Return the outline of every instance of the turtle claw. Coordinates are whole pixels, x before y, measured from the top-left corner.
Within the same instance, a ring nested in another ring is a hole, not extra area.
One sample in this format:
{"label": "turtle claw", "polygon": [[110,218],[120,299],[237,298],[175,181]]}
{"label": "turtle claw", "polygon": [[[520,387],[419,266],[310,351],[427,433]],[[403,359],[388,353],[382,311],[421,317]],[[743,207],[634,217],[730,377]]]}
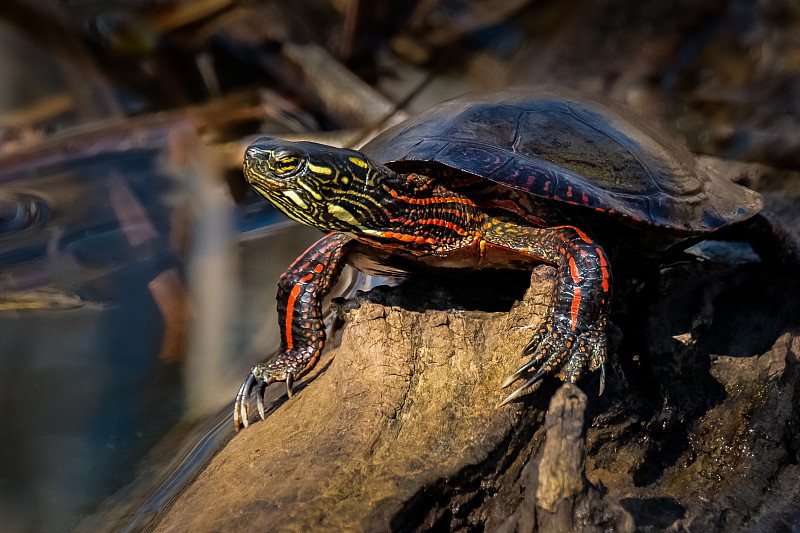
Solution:
{"label": "turtle claw", "polygon": [[247,401],[250,394],[257,381],[254,375],[250,373],[241,386],[236,396],[234,407],[234,425],[237,431],[239,430],[241,426],[248,427],[249,423],[249,406]]}
{"label": "turtle claw", "polygon": [[[503,401],[498,404],[498,408],[505,405],[521,395],[524,390],[538,381],[547,373],[547,369],[544,368],[539,370],[536,374],[524,382],[520,387],[515,390],[507,397]],[[505,380],[511,384],[509,380],[514,381],[516,378],[517,374],[522,373],[519,371]]]}
{"label": "turtle claw", "polygon": [[[533,359],[524,364],[511,375],[507,377],[501,385],[501,388],[505,388],[515,381],[531,368],[536,363]],[[502,403],[504,404],[508,399]]]}
{"label": "turtle claw", "polygon": [[285,380],[287,394],[290,399],[293,395],[293,387],[295,380],[295,372],[270,364],[261,364],[253,367],[237,393],[234,405],[234,425],[237,431],[242,427],[249,427],[249,398],[253,390],[256,389],[256,402],[258,414],[262,420],[266,420],[265,393],[268,386],[277,381]]}
{"label": "turtle claw", "polygon": [[268,382],[261,380],[259,384],[256,396],[257,400],[257,407],[259,415],[263,421],[266,418],[264,404],[264,396]]}
{"label": "turtle claw", "polygon": [[605,368],[604,364],[600,364],[600,373],[601,371],[600,379],[598,396],[603,394],[604,390],[605,382]]}
{"label": "turtle claw", "polygon": [[267,386],[275,380],[274,378],[265,378],[258,371],[258,366],[255,366],[245,380],[237,393],[234,405],[234,425],[237,432],[242,426],[246,429],[249,425],[249,398],[253,390],[256,389],[257,408],[259,416],[263,421],[266,417],[264,402],[264,395]]}

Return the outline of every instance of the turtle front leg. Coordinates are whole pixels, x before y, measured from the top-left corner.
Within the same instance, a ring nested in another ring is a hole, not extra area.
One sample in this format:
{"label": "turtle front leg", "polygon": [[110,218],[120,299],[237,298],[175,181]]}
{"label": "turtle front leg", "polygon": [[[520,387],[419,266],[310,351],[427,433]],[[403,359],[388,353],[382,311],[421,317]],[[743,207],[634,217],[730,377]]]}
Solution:
{"label": "turtle front leg", "polygon": [[586,369],[603,371],[607,348],[606,333],[607,315],[611,297],[611,272],[608,259],[603,249],[579,229],[569,226],[549,228],[531,228],[502,223],[492,227],[486,238],[495,244],[518,251],[554,265],[558,268],[558,278],[548,315],[523,351],[532,357],[503,383],[504,388],[532,369],[536,372],[503,401],[501,405],[517,397],[529,386],[550,372],[558,370],[563,380],[575,383]]}
{"label": "turtle front leg", "polygon": [[239,390],[234,404],[234,424],[237,430],[241,425],[248,426],[248,398],[253,389],[257,389],[257,406],[260,417],[265,418],[263,398],[266,387],[275,381],[285,381],[290,398],[294,380],[313,368],[322,352],[326,336],[322,312],[322,301],[336,283],[344,265],[344,246],[351,238],[339,233],[331,233],[318,241],[302,254],[281,277],[278,283],[277,303],[281,341],[279,353],[268,362],[255,365]]}

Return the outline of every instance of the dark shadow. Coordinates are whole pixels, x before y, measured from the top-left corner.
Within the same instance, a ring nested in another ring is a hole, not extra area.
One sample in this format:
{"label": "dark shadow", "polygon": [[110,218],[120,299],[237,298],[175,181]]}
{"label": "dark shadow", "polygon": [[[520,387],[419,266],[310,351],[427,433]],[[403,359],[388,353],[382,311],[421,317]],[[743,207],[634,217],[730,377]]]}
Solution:
{"label": "dark shadow", "polygon": [[768,266],[761,263],[753,263],[742,267],[737,274],[726,279],[724,287],[715,298],[714,305],[716,312],[715,319],[703,340],[703,347],[714,353],[740,357],[748,357],[766,352],[783,333],[800,327],[800,302],[796,295],[800,294],[800,283],[795,272]]}
{"label": "dark shadow", "polygon": [[686,509],[673,498],[660,497],[658,498],[624,498],[620,500],[620,504],[631,514],[637,527],[637,531],[644,531],[648,530],[657,531],[662,531],[667,530],[672,524],[686,516]]}
{"label": "dark shadow", "polygon": [[800,326],[800,301],[789,295],[800,294],[800,284],[792,272],[756,260],[737,264],[723,261],[697,261],[680,263],[653,273],[618,281],[611,321],[620,329],[622,337],[607,366],[617,361],[620,368],[607,371],[606,394],[589,403],[589,420],[599,417],[603,424],[624,428],[609,442],[604,438],[592,443],[589,451],[599,468],[613,464],[620,446],[642,458],[633,474],[636,486],[646,486],[659,481],[667,468],[675,465],[690,448],[689,435],[694,423],[727,398],[727,391],[712,375],[712,363],[718,356],[747,357],[766,353],[782,334]]}
{"label": "dark shadow", "polygon": [[431,273],[409,275],[396,286],[382,285],[374,288],[367,293],[359,292],[357,296],[348,300],[336,299],[339,313],[360,307],[363,301],[388,306],[396,306],[413,312],[422,312],[426,310],[504,312],[510,311],[514,304],[522,299],[530,285],[531,271],[513,270],[490,270],[439,275]]}

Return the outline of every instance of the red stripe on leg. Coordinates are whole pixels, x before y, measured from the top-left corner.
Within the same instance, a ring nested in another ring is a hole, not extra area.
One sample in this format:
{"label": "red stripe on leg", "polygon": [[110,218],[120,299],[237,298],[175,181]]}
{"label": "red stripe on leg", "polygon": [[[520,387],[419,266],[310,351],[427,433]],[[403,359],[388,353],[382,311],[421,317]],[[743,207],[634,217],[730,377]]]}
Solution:
{"label": "red stripe on leg", "polygon": [[573,298],[571,306],[571,314],[572,330],[576,330],[578,312],[580,307],[581,299],[581,288],[578,286],[576,286],[573,291]]}
{"label": "red stripe on leg", "polygon": [[288,298],[286,316],[286,332],[287,348],[291,350],[293,347],[293,342],[291,328],[292,325],[293,309],[296,299],[300,292],[302,286],[313,277],[312,273],[300,278],[299,283],[295,284]]}
{"label": "red stripe on leg", "polygon": [[576,284],[580,283],[580,279],[576,264],[573,257],[571,255],[569,258],[570,272],[573,280]]}
{"label": "red stripe on leg", "polygon": [[600,259],[601,270],[602,276],[602,284],[603,290],[607,292],[609,289],[609,276],[607,268],[607,263],[605,259],[602,251],[600,248],[596,248]]}
{"label": "red stripe on leg", "polygon": [[293,347],[292,332],[291,328],[294,303],[301,289],[301,284],[299,283],[293,287],[288,299],[286,315],[286,333],[287,349],[291,350]]}
{"label": "red stripe on leg", "polygon": [[589,244],[593,244],[593,241],[583,232],[579,229],[578,228],[574,228],[574,229],[582,240],[587,243]]}

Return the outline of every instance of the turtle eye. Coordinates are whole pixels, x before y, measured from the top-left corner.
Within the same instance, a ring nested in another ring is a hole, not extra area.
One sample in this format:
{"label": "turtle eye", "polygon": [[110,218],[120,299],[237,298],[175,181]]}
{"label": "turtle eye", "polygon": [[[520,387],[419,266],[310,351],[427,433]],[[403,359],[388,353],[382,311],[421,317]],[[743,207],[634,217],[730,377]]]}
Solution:
{"label": "turtle eye", "polygon": [[289,177],[299,172],[303,168],[304,159],[297,153],[285,151],[275,151],[270,158],[270,166],[276,175],[282,177]]}

